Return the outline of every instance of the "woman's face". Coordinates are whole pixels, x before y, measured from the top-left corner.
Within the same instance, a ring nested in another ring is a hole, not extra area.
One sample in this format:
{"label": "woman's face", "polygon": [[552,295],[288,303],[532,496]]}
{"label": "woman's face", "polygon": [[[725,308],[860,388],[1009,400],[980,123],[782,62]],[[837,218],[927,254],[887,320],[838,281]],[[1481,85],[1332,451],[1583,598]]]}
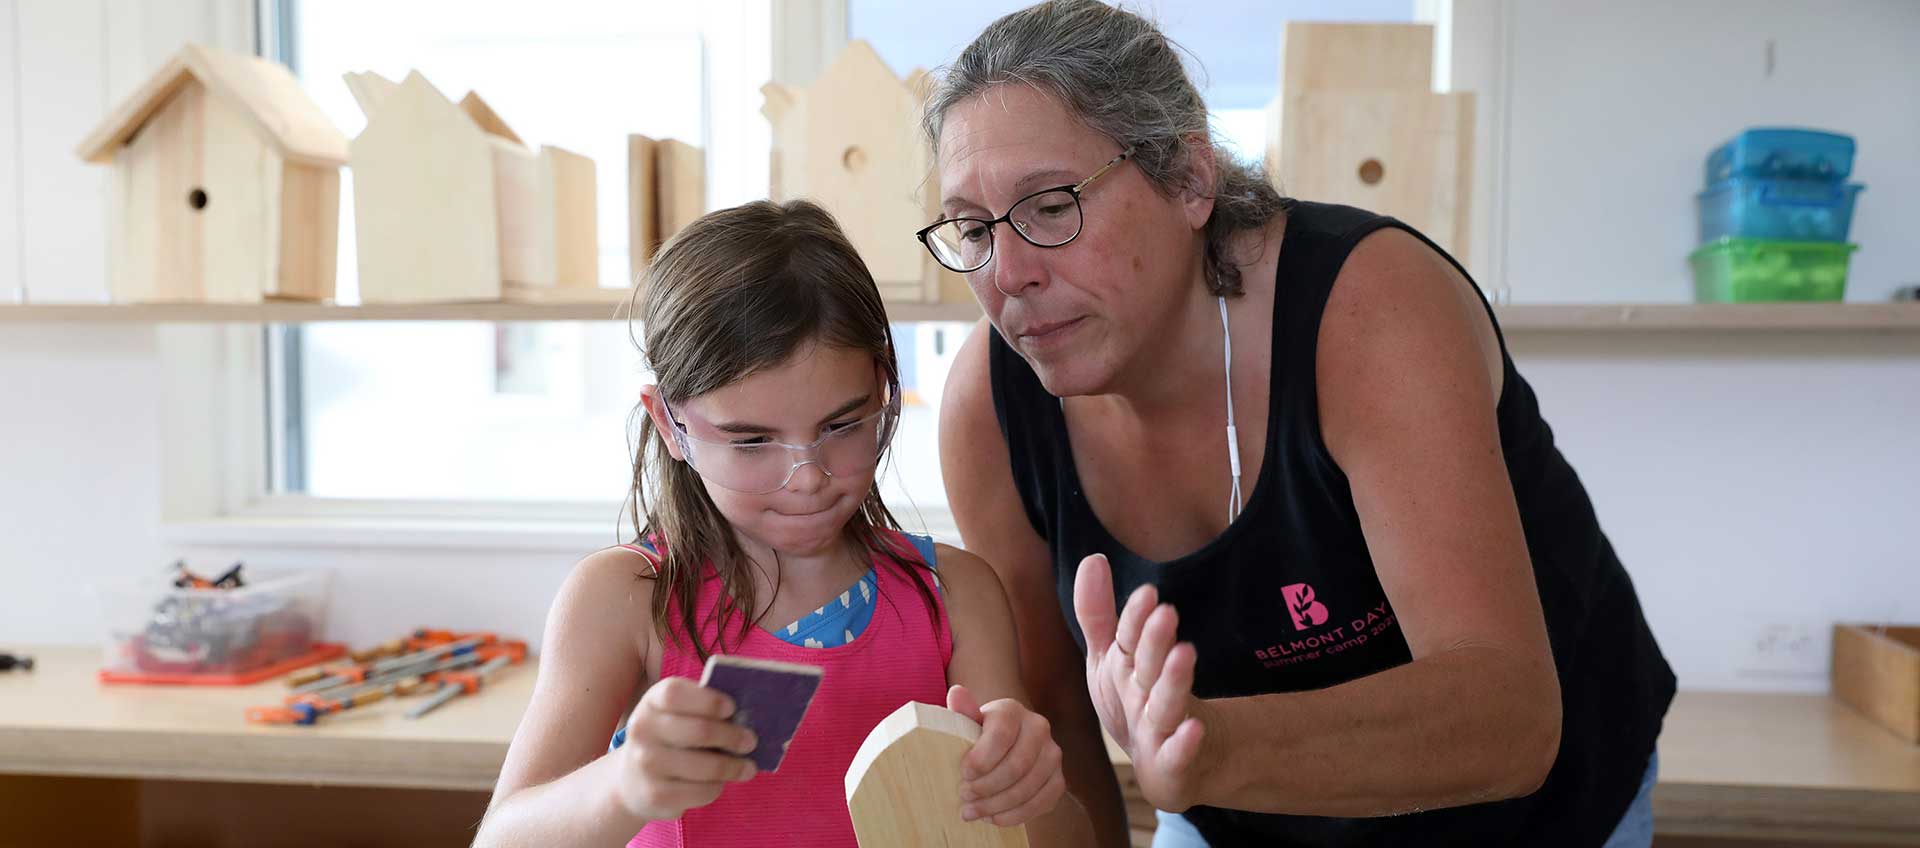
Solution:
{"label": "woman's face", "polygon": [[[1199,282],[1202,230],[1212,202],[1185,192],[1171,198],[1160,195],[1134,165],[1124,162],[1089,185],[1081,197],[1083,223],[1079,236],[1064,246],[1042,249],[1022,240],[1007,223],[994,227],[992,261],[966,277],[993,325],[1033,367],[1048,392],[1061,396],[1103,393],[1138,367],[1150,367],[1157,353],[1155,345]],[[1080,183],[1122,150],[1115,142],[1080,123],[1058,102],[1026,85],[999,85],[949,108],[940,138],[938,164],[944,216],[997,218],[1020,198],[1043,189]]]}

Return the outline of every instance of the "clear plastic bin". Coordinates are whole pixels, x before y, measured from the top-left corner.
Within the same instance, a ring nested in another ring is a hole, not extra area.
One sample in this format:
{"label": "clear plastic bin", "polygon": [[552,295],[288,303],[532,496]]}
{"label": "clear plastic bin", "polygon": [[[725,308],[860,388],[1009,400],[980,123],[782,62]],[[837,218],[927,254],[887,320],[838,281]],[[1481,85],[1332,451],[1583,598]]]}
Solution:
{"label": "clear plastic bin", "polygon": [[1751,239],[1727,238],[1700,247],[1690,255],[1697,303],[1722,303],[1780,301],[1842,301],[1850,258],[1857,245],[1841,243],[1774,241]]}
{"label": "clear plastic bin", "polygon": [[1850,136],[1817,130],[1785,128],[1755,128],[1746,130],[1711,153],[1706,164],[1704,185],[1712,185],[1735,176],[1803,179],[1842,182],[1850,175],[1855,154],[1855,140]]}
{"label": "clear plastic bin", "polygon": [[106,632],[103,673],[117,673],[129,682],[149,682],[144,676],[175,683],[194,676],[227,679],[268,668],[314,652],[328,604],[327,572],[321,571],[258,574],[240,589],[182,589],[173,587],[169,576],[99,584],[95,587]]}
{"label": "clear plastic bin", "polygon": [[1707,243],[1725,237],[1796,241],[1846,242],[1848,238],[1855,202],[1864,185],[1798,180],[1734,177],[1715,185],[1697,196],[1700,242]]}

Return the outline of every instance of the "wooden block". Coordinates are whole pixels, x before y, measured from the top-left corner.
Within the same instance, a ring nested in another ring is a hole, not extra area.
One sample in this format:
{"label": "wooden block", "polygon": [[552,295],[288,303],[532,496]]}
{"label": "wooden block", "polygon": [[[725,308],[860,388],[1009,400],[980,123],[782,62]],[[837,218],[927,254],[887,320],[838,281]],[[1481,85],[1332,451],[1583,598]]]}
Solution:
{"label": "wooden block", "polygon": [[1269,174],[1282,194],[1319,201],[1347,204],[1396,217],[1427,235],[1465,264],[1467,257],[1473,138],[1473,95],[1383,91],[1312,91],[1286,95],[1279,135],[1270,141],[1270,157],[1277,165]]}
{"label": "wooden block", "polygon": [[522,145],[526,144],[485,101],[475,92],[469,92],[459,103],[461,110],[489,135]]}
{"label": "wooden block", "polygon": [[279,217],[277,258],[266,295],[270,299],[326,301],[335,297],[340,175],[339,169],[286,163],[281,183],[281,202],[273,208]]}
{"label": "wooden block", "polygon": [[640,285],[660,244],[656,193],[655,188],[656,141],[644,135],[628,135],[628,198],[629,220],[628,237],[630,282],[636,287]]}
{"label": "wooden block", "polygon": [[400,84],[373,72],[348,72],[343,75],[343,79],[364,116],[370,119],[377,110],[380,104],[398,88]]}
{"label": "wooden block", "polygon": [[656,144],[655,185],[657,196],[656,208],[660,242],[664,244],[686,226],[705,213],[705,186],[704,153],[700,148],[672,139],[663,139]]}
{"label": "wooden block", "polygon": [[985,821],[963,822],[960,818],[960,760],[980,734],[980,726],[950,709],[911,701],[881,721],[869,734],[852,762],[845,779],[849,810],[859,844],[865,848],[1022,848],[1029,844],[1025,827],[1000,828]]}
{"label": "wooden block", "polygon": [[356,232],[361,298],[366,303],[493,301],[501,299],[502,282],[494,172],[494,148],[487,137],[463,112],[416,72],[409,75],[369,120],[366,130],[349,145],[355,185]]}
{"label": "wooden block", "polygon": [[487,139],[494,182],[494,209],[498,224],[498,246],[501,278],[504,284],[533,287],[551,287],[556,285],[556,232],[550,197],[550,175],[546,172],[541,156],[513,141],[489,135]]}
{"label": "wooden block", "polygon": [[1832,686],[1834,696],[1858,710],[1909,743],[1920,744],[1920,626],[1876,627],[1842,624],[1834,627],[1832,645]]}
{"label": "wooden block", "polygon": [[1344,91],[1391,90],[1410,92],[1431,92],[1434,28],[1426,24],[1326,23],[1289,21],[1282,36],[1280,63],[1281,92],[1284,96],[1309,91]]}
{"label": "wooden block", "polygon": [[541,155],[547,193],[546,204],[551,211],[554,231],[556,284],[559,288],[573,290],[599,290],[599,259],[596,166],[591,158],[556,147],[544,146]]}

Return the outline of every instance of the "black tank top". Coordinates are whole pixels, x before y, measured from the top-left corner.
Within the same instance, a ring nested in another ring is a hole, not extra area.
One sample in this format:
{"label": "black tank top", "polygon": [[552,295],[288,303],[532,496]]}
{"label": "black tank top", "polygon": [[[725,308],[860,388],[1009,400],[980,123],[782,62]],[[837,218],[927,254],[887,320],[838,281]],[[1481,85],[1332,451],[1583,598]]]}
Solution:
{"label": "black tank top", "polygon": [[[1276,280],[1268,427],[1263,464],[1243,511],[1221,535],[1197,551],[1168,562],[1147,561],[1116,542],[1082,496],[1060,404],[996,331],[989,340],[990,378],[997,419],[1008,446],[1013,477],[1030,521],[1051,548],[1059,607],[1083,652],[1086,645],[1072,611],[1072,589],[1079,560],[1095,552],[1109,555],[1118,602],[1149,581],[1182,612],[1178,636],[1198,648],[1195,695],[1216,698],[1324,688],[1407,663],[1411,654],[1372,563],[1346,479],[1320,438],[1314,368],[1320,320],[1336,276],[1358,240],[1382,228],[1401,228],[1446,253],[1399,221],[1347,207],[1294,201],[1290,207]],[[1518,373],[1501,337],[1504,386],[1496,409],[1501,441],[1532,561],[1564,702],[1559,755],[1540,791],[1524,798],[1383,818],[1350,819],[1259,814],[1196,806],[1186,814],[1213,846],[1500,845],[1600,846],[1624,814],[1648,765],[1676,681],[1643,617],[1634,588],[1600,528],[1584,487],[1558,450],[1529,385]]]}

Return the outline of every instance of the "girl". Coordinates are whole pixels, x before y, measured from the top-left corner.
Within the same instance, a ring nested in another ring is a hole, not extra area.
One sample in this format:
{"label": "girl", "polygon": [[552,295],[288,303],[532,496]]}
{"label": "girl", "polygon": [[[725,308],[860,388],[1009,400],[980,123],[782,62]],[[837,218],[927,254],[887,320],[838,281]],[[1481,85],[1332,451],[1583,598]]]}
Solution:
{"label": "girl", "polygon": [[[515,736],[476,844],[684,846],[855,846],[842,780],[859,745],[879,721],[907,701],[943,703],[983,724],[983,733],[963,762],[962,817],[1028,825],[1036,845],[1091,844],[1083,807],[1065,792],[1060,753],[1045,719],[1025,707],[1008,602],[987,565],[963,551],[902,534],[880,497],[875,476],[899,413],[900,393],[885,312],[872,277],[830,216],[811,202],[760,202],[710,214],[692,224],[659,255],[646,278],[643,349],[659,383],[642,389],[643,419],[631,493],[637,543],[596,552],[576,565],[551,608],[536,692]],[[734,708],[726,696],[695,684],[706,657],[716,652],[822,665],[821,687],[778,772],[758,776],[744,754],[755,747],[749,731],[726,721]]]}

